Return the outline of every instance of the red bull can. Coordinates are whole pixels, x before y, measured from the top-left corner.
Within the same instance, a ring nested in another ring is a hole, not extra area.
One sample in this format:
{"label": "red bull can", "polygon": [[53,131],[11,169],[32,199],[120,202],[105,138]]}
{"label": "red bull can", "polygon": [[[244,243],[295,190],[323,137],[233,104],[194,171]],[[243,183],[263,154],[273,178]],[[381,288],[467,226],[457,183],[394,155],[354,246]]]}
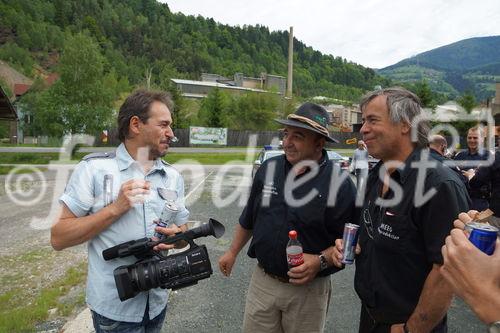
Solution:
{"label": "red bull can", "polygon": [[343,241],[344,246],[343,255],[341,262],[345,264],[353,264],[355,257],[355,251],[358,239],[358,233],[359,225],[348,223],[346,223],[344,228]]}
{"label": "red bull can", "polygon": [[498,234],[499,229],[493,226],[486,224],[473,222],[466,224],[465,231],[470,232],[469,239],[477,248],[488,255],[492,255],[495,249],[495,245]]}

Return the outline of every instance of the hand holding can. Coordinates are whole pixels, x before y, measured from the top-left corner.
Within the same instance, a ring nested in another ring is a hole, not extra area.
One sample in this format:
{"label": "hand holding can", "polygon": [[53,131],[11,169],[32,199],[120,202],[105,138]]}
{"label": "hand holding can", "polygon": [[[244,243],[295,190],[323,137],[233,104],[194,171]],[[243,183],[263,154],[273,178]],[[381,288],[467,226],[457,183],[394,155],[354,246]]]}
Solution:
{"label": "hand holding can", "polygon": [[492,255],[495,249],[495,246],[499,231],[499,229],[495,227],[488,224],[473,221],[466,224],[464,230],[467,235],[468,235],[469,241],[473,243],[480,250],[488,255]]}
{"label": "hand holding can", "polygon": [[344,264],[351,264],[354,262],[355,256],[356,247],[358,239],[358,233],[359,225],[348,223],[346,223],[344,228],[343,241],[343,257],[341,261]]}

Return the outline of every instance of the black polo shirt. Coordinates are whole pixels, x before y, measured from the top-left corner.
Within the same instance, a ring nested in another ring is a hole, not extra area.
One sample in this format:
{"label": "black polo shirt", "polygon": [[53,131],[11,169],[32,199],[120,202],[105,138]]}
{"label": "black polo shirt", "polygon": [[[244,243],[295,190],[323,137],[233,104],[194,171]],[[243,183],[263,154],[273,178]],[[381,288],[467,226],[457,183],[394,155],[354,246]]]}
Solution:
{"label": "black polo shirt", "polygon": [[468,178],[462,174],[462,173],[461,169],[457,166],[453,164],[453,160],[450,159],[440,154],[439,152],[432,148],[429,148],[430,156],[444,164],[448,166],[451,170],[455,172],[465,185],[467,189],[468,183]]}
{"label": "black polo shirt", "polygon": [[[247,204],[240,217],[239,222],[244,229],[252,230],[252,238],[248,252],[249,257],[256,258],[267,273],[287,277],[286,248],[289,230],[296,230],[305,253],[318,254],[323,250],[334,244],[335,239],[342,238],[344,223],[353,223],[358,219],[355,215],[355,200],[356,190],[352,180],[348,177],[339,184],[338,179],[335,175],[344,174],[337,166],[334,170],[333,164],[328,158],[324,150],[323,156],[319,164],[318,174],[293,190],[285,189],[285,181],[292,167],[284,155],[269,159],[260,167],[255,176]],[[314,196],[305,204],[295,207],[286,203],[285,198],[285,191],[289,191],[297,201],[314,191]],[[331,206],[327,205],[330,192],[334,192],[335,186],[339,190],[336,199]],[[322,276],[328,275],[340,269],[332,267],[318,273]],[[266,172],[274,168],[275,173],[266,180]],[[306,177],[307,173],[298,177]]]}
{"label": "black polo shirt", "polygon": [[454,159],[457,163],[458,167],[462,170],[475,169],[477,168],[477,163],[468,163],[468,161],[477,161],[486,160],[488,159],[490,154],[489,150],[485,149],[484,149],[480,152],[471,153],[469,149],[460,152],[456,155],[455,155]]}
{"label": "black polo shirt", "polygon": [[[359,242],[361,247],[361,252],[356,259],[355,290],[376,321],[389,324],[405,322],[414,310],[417,304],[425,281],[434,264],[442,264],[441,248],[445,238],[453,227],[453,222],[459,213],[468,210],[470,200],[463,183],[453,171],[438,161],[433,160],[435,167],[427,170],[426,175],[422,177],[424,194],[433,189],[437,192],[427,201],[419,201],[416,195],[418,170],[410,164],[421,160],[421,149],[415,149],[405,162],[404,166],[391,174],[391,179],[402,188],[402,197],[401,202],[385,207],[376,202],[382,190],[382,183],[378,176],[383,164],[379,163],[372,171],[367,182],[365,203],[360,218],[361,230]],[[395,192],[391,189],[385,194],[384,199],[394,198]]]}
{"label": "black polo shirt", "polygon": [[492,165],[488,166],[482,166],[478,168],[476,172],[474,177],[470,181],[470,186],[472,190],[480,191],[482,186],[491,186],[490,209],[494,212],[496,217],[500,217],[500,151],[495,152],[495,159]]}

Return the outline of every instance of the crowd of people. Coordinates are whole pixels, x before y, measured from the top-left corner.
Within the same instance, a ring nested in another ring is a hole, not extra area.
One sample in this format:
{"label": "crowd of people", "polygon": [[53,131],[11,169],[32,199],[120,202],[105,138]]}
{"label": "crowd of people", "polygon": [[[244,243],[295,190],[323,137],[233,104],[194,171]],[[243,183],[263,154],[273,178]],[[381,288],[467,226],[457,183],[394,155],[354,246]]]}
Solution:
{"label": "crowd of people", "polygon": [[[488,256],[474,247],[463,231],[464,225],[474,219],[478,211],[488,207],[494,212],[493,225],[500,216],[500,155],[496,151],[494,164],[479,166],[468,162],[488,160],[488,152],[482,148],[483,133],[480,127],[470,128],[467,136],[468,150],[455,156],[459,170],[445,158],[447,140],[441,135],[429,136],[430,124],[421,120],[423,111],[418,96],[402,88],[388,88],[374,91],[365,96],[359,105],[363,116],[362,137],[354,154],[356,184],[336,170],[326,154],[325,143],[337,141],[328,132],[328,115],[324,107],[306,102],[285,119],[276,119],[282,128],[284,154],[265,161],[254,177],[247,204],[240,215],[229,249],[217,260],[221,273],[229,277],[242,249],[249,242],[247,255],[255,260],[255,267],[248,286],[242,332],[324,332],[332,288],[329,277],[343,269],[343,230],[346,223],[359,224],[359,239],[356,249],[354,287],[361,301],[359,333],[447,332],[447,311],[454,295],[461,297],[493,332],[500,332],[500,245],[497,239],[495,254]],[[88,241],[89,260],[86,303],[91,308],[95,332],[159,332],[166,318],[168,291],[159,287],[122,302],[118,299],[112,272],[117,266],[133,264],[132,257],[103,261],[102,250],[133,239],[152,236],[157,232],[169,235],[185,231],[189,213],[184,204],[184,183],[181,175],[162,159],[174,138],[170,98],[163,93],[141,90],[129,96],[120,108],[117,121],[121,143],[114,154],[92,153],[80,162],[71,177],[61,198],[61,214],[51,230],[51,243],[56,251]],[[172,226],[161,227],[154,223],[164,205],[160,191],[166,189],[174,193],[179,211]],[[303,263],[292,268],[287,264],[286,249],[289,230],[296,230],[303,249]],[[106,199],[105,180],[113,179],[112,200]],[[381,161],[368,173],[368,153]],[[174,246],[161,244],[155,250],[165,250]],[[363,200],[358,204],[359,190]]]}

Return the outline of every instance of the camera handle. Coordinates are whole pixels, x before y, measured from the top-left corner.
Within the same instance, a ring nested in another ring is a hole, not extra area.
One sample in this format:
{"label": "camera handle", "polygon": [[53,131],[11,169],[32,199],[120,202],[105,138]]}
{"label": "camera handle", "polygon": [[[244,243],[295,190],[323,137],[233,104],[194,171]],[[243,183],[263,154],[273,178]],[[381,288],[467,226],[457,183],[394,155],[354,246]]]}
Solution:
{"label": "camera handle", "polygon": [[[199,245],[194,242],[194,240],[187,237],[182,237],[182,238],[175,241],[174,241],[170,238],[168,242],[162,241],[157,241],[158,245],[159,244],[163,243],[170,244],[174,243],[180,240],[184,240],[188,242],[189,246],[189,250],[194,249],[199,247]],[[156,257],[162,260],[166,260],[167,256],[162,255],[160,251],[156,251],[152,250],[149,252],[149,256]],[[172,236],[171,237],[174,237],[179,234],[182,235],[182,232],[179,232]],[[140,259],[139,261],[143,259],[141,258],[137,258]]]}

